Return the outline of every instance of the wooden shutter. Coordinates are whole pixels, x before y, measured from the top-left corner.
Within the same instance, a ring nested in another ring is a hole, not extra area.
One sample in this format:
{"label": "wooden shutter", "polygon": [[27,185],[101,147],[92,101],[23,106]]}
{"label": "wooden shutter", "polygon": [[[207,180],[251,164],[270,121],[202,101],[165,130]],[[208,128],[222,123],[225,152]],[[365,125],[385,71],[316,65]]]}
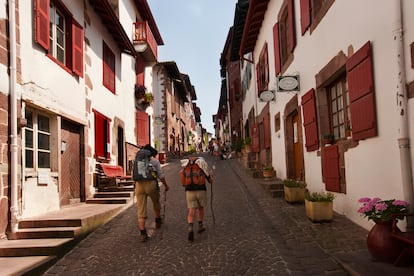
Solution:
{"label": "wooden shutter", "polygon": [[288,3],[288,12],[289,30],[286,31],[288,31],[290,35],[289,34],[290,39],[289,44],[289,48],[288,50],[292,53],[296,45],[295,23],[294,11],[294,7],[293,0],[289,0]]}
{"label": "wooden shutter", "polygon": [[340,181],[339,162],[338,145],[331,145],[333,146],[324,147],[322,151],[323,178],[325,183],[326,190],[334,192],[340,192]]}
{"label": "wooden shutter", "polygon": [[142,58],[138,55],[136,59],[136,81],[137,85],[141,85],[144,86],[144,62]]}
{"label": "wooden shutter", "polygon": [[349,92],[350,110],[351,116],[352,138],[355,140],[359,140],[377,136],[377,126],[375,102],[375,95],[373,77],[372,51],[370,42],[367,42],[363,47],[350,57],[346,65]]}
{"label": "wooden shutter", "polygon": [[302,96],[302,100],[303,120],[304,120],[303,125],[304,125],[306,142],[305,144],[307,151],[311,151],[319,149],[318,128],[317,122],[316,109],[315,91],[316,90],[312,89]]}
{"label": "wooden shutter", "polygon": [[143,146],[147,144],[149,144],[149,118],[147,113],[142,111],[137,111],[137,127],[136,125],[137,131],[137,142],[139,146]]}
{"label": "wooden shutter", "polygon": [[106,127],[105,126],[105,118],[100,114],[96,112],[95,113],[95,157],[105,157],[105,135],[104,137]]}
{"label": "wooden shutter", "polygon": [[271,139],[270,122],[270,115],[268,112],[265,117],[264,115],[263,121],[263,125],[264,139],[264,148],[269,149],[271,145]]}
{"label": "wooden shutter", "polygon": [[251,136],[252,140],[251,149],[252,152],[260,152],[259,128],[258,124],[253,124],[251,128]]}
{"label": "wooden shutter", "polygon": [[48,0],[36,0],[36,6],[35,10],[36,18],[36,30],[35,39],[38,44],[46,50],[48,51],[50,47],[49,36],[50,31],[50,27],[49,23],[50,19],[49,11],[50,1]]}
{"label": "wooden shutter", "polygon": [[256,72],[257,88],[257,94],[260,95],[261,89],[262,89],[261,84],[260,67],[260,59],[259,62],[256,66]]}
{"label": "wooden shutter", "polygon": [[277,76],[281,71],[280,57],[279,38],[279,23],[276,23],[273,27],[273,32],[274,50],[275,72]]}
{"label": "wooden shutter", "polygon": [[301,27],[302,35],[304,34],[310,25],[311,21],[310,14],[310,0],[300,0],[301,21]]}
{"label": "wooden shutter", "polygon": [[72,50],[73,71],[74,73],[81,77],[83,77],[84,70],[83,53],[83,49],[84,33],[83,29],[77,22],[73,21],[72,28],[72,33],[73,37],[72,42],[72,46],[73,52]]}

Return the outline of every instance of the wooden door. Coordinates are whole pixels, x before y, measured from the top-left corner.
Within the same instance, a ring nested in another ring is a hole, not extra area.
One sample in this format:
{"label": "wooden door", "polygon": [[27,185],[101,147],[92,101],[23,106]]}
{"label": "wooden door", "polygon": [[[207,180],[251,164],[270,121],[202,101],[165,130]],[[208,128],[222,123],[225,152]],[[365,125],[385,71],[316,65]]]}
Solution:
{"label": "wooden door", "polygon": [[61,154],[61,177],[60,202],[61,205],[67,205],[72,203],[81,202],[81,140],[81,129],[79,125],[76,125],[67,121],[62,120],[61,135],[61,143],[62,147]]}

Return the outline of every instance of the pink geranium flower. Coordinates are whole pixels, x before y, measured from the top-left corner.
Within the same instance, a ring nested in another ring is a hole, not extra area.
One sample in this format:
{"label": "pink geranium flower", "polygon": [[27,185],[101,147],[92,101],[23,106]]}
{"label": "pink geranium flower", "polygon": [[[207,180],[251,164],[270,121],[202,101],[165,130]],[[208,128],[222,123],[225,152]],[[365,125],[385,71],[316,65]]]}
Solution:
{"label": "pink geranium flower", "polygon": [[392,219],[392,215],[397,215],[397,219],[399,218],[398,215],[406,214],[408,211],[408,203],[403,200],[397,200],[393,199],[389,200],[382,200],[378,197],[374,198],[369,198],[365,197],[360,199],[357,201],[363,205],[358,209],[358,213],[360,213],[369,220],[380,221],[389,221]]}

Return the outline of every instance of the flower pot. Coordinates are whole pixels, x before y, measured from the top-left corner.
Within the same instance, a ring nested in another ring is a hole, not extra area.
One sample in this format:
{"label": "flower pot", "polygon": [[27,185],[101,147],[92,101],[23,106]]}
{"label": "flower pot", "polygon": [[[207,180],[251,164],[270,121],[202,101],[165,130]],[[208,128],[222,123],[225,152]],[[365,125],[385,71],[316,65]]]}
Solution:
{"label": "flower pot", "polygon": [[309,219],[313,222],[331,221],[333,217],[333,203],[332,201],[326,202],[328,201],[318,202],[310,201],[305,199],[305,204],[306,214]]}
{"label": "flower pot", "polygon": [[270,178],[274,176],[274,170],[262,170],[263,177],[266,178]]}
{"label": "flower pot", "polygon": [[288,203],[303,202],[305,198],[305,188],[295,187],[290,187],[284,186],[284,197],[285,199]]}
{"label": "flower pot", "polygon": [[388,221],[377,221],[373,227],[370,231],[367,237],[367,247],[373,258],[379,261],[390,263],[394,263],[403,250],[403,246],[396,240],[390,236],[392,229],[392,220]]}

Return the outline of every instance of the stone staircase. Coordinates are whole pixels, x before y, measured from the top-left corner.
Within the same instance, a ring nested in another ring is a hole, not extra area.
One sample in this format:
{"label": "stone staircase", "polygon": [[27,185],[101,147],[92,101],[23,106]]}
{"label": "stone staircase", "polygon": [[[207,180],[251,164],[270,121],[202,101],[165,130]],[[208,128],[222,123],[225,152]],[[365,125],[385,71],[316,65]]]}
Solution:
{"label": "stone staircase", "polygon": [[55,262],[57,259],[65,254],[84,237],[96,229],[133,204],[133,198],[134,192],[133,185],[109,188],[96,192],[93,198],[87,199],[85,203],[81,203],[62,208],[61,210],[53,212],[36,217],[20,220],[17,233],[8,234],[8,240],[0,240],[0,274],[2,274],[2,267],[6,267],[8,263],[15,262],[16,258],[21,260],[18,265],[24,266],[24,263],[28,263],[34,258],[42,258],[38,261],[33,261],[33,264],[28,267],[24,267],[18,271],[17,275],[22,275],[30,272],[30,275],[38,275],[36,271],[41,271]]}
{"label": "stone staircase", "polygon": [[270,178],[259,178],[258,181],[261,187],[265,189],[272,197],[284,197],[284,193],[283,182],[280,178],[274,177]]}

